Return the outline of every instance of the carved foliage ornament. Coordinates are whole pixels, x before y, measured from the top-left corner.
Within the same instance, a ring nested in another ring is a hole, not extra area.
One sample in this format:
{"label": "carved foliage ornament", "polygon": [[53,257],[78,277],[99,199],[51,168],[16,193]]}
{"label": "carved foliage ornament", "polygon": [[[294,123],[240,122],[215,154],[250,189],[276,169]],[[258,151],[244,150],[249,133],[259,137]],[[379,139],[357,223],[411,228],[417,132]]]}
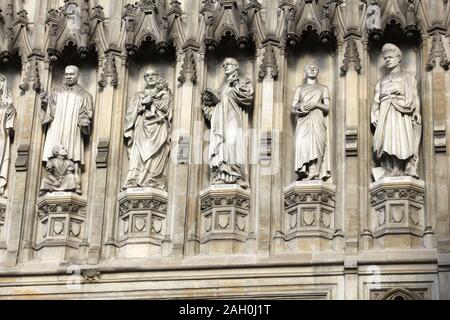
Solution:
{"label": "carved foliage ornament", "polygon": [[268,44],[265,49],[262,61],[258,75],[260,79],[261,80],[265,78],[268,73],[268,70],[270,70],[270,74],[269,74],[272,79],[276,79],[278,76],[279,72],[274,48],[272,44]]}
{"label": "carved foliage ornament", "polygon": [[446,52],[443,41],[442,40],[442,36],[440,33],[436,32],[433,36],[429,57],[427,64],[427,70],[429,71],[433,70],[436,66],[436,60],[439,59],[440,61],[439,65],[445,70],[448,70],[450,66],[450,61]]}
{"label": "carved foliage ornament", "polygon": [[341,70],[345,75],[351,67],[349,66],[353,63],[355,71],[359,73],[362,69],[361,61],[356,42],[352,37],[347,40],[347,44],[344,56],[343,65],[341,66]]}

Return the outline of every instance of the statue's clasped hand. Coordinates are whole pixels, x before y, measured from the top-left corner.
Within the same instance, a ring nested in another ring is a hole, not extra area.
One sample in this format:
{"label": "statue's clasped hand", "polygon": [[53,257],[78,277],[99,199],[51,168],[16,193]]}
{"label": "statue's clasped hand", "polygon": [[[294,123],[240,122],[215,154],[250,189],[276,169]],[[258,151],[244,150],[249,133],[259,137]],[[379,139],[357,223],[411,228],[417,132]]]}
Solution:
{"label": "statue's clasped hand", "polygon": [[418,124],[420,125],[421,123],[421,116],[419,112],[415,111],[413,114],[413,121],[414,121]]}

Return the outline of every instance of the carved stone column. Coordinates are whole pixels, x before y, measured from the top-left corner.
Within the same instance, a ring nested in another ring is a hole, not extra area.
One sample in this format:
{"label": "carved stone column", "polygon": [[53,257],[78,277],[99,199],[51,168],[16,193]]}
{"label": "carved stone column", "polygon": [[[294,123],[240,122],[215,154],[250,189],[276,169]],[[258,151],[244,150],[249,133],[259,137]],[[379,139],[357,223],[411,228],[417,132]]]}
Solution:
{"label": "carved stone column", "polygon": [[72,192],[52,192],[40,197],[37,202],[38,210],[38,223],[36,232],[35,249],[39,258],[43,260],[69,261],[78,259],[78,252],[79,246],[84,236],[84,228],[86,213],[86,206],[87,200]]}
{"label": "carved stone column", "polygon": [[334,233],[335,198],[336,190],[335,184],[325,183],[319,180],[314,181],[298,181],[286,187],[284,191],[284,231],[287,248],[296,251],[321,251],[331,249],[331,245]]}
{"label": "carved stone column", "polygon": [[223,254],[242,253],[246,252],[246,242],[251,235],[249,231],[250,195],[250,191],[243,189],[237,185],[213,185],[200,193],[201,203],[200,238],[200,253],[207,254]]}
{"label": "carved stone column", "polygon": [[370,185],[370,193],[372,208],[371,220],[372,232],[375,239],[374,244],[378,244],[381,248],[407,248],[422,247],[422,237],[424,233],[425,182],[409,177],[394,177],[383,179]]}
{"label": "carved stone column", "polygon": [[118,249],[118,254],[120,258],[146,258],[160,255],[162,242],[165,238],[168,194],[167,192],[152,188],[129,188],[119,194],[119,222],[117,243]]}

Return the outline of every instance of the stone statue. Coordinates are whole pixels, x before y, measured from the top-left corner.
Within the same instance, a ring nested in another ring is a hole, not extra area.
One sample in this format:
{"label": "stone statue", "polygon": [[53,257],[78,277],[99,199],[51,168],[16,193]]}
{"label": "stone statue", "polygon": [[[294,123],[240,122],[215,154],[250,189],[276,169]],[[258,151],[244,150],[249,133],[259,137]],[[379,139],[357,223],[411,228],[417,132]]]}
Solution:
{"label": "stone statue", "polygon": [[248,183],[245,171],[246,157],[245,131],[246,126],[245,113],[252,105],[254,91],[251,81],[247,79],[243,79],[239,77],[239,63],[233,58],[226,58],[223,63],[224,70],[226,79],[216,95],[211,89],[206,89],[202,95],[202,107],[205,118],[210,122],[211,127],[209,151],[208,153],[211,172],[211,184],[237,184],[244,188],[248,188]]}
{"label": "stone statue", "polygon": [[14,124],[16,111],[13,105],[13,101],[12,96],[7,87],[7,82],[6,77],[0,74],[0,197],[6,197],[5,189],[7,184],[10,158],[10,139],[14,133]]}
{"label": "stone statue", "polygon": [[151,187],[163,190],[166,190],[166,167],[170,146],[170,139],[172,112],[172,94],[169,88],[166,80],[161,77],[157,70],[150,69],[144,73],[145,86],[144,90],[136,93],[132,98],[127,110],[125,118],[125,128],[124,135],[127,140],[129,159],[128,175],[122,189],[133,187]]}
{"label": "stone statue", "polygon": [[367,10],[366,25],[369,31],[370,30],[377,30],[381,29],[381,9],[379,5],[378,4],[377,0],[370,0],[370,5],[368,5]]}
{"label": "stone statue", "polygon": [[298,87],[295,92],[292,104],[292,111],[297,117],[297,123],[295,135],[295,168],[298,180],[328,179],[331,175],[328,151],[329,142],[327,129],[328,119],[328,115],[330,108],[330,97],[328,87],[317,83],[317,77],[319,73],[319,67],[314,64],[307,64],[305,68],[306,83]]}
{"label": "stone statue", "polygon": [[67,24],[68,28],[73,35],[78,31],[81,29],[81,13],[80,9],[76,3],[74,3],[66,2],[66,9],[64,12],[65,17],[66,16],[67,20]]}
{"label": "stone statue", "polygon": [[402,58],[402,52],[398,47],[392,44],[385,44],[382,49],[382,54],[389,74],[377,82],[371,114],[371,121],[375,128],[373,148],[377,160],[382,165],[372,171],[375,181],[385,177],[400,176],[410,176],[418,178],[417,170],[419,146],[421,137],[421,126],[420,103],[417,88],[417,82],[414,73],[401,71],[400,65]]}
{"label": "stone statue", "polygon": [[40,196],[47,192],[62,191],[76,191],[77,185],[75,174],[75,163],[67,158],[68,154],[67,148],[61,145],[57,145],[52,148],[52,157],[48,160],[46,165],[46,169],[48,173],[48,177],[42,179],[40,190]]}
{"label": "stone statue", "polygon": [[84,164],[84,150],[83,135],[90,135],[91,121],[93,114],[93,96],[85,90],[78,84],[79,70],[76,66],[68,66],[65,68],[64,81],[65,83],[52,89],[49,96],[43,91],[40,96],[42,103],[42,124],[48,127],[45,141],[42,161],[46,163],[49,159],[53,158],[53,147],[61,145],[67,149],[67,158],[74,162],[75,169],[74,172],[77,186],[75,191],[81,195],[81,168]]}

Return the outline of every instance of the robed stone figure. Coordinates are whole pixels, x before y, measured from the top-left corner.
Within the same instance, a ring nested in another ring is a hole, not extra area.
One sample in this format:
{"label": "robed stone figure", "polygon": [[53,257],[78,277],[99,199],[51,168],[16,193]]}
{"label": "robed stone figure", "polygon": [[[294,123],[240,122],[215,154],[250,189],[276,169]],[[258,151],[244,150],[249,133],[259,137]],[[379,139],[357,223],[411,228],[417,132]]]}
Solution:
{"label": "robed stone figure", "polygon": [[78,84],[79,70],[76,66],[66,66],[64,76],[64,84],[53,88],[48,96],[45,92],[41,92],[42,108],[42,123],[47,129],[42,160],[46,164],[53,156],[53,147],[60,145],[66,148],[67,152],[67,158],[75,163],[76,192],[81,194],[81,168],[84,164],[84,150],[83,135],[90,135],[91,127],[91,121],[93,114],[93,98],[91,94],[84,89]]}
{"label": "robed stone figure", "polygon": [[248,188],[248,181],[245,170],[246,162],[246,149],[245,130],[248,126],[246,113],[252,105],[254,92],[251,80],[239,78],[239,63],[233,58],[226,58],[223,63],[224,72],[226,77],[225,81],[216,94],[211,89],[207,89],[203,92],[202,99],[202,107],[205,118],[209,121],[211,126],[210,135],[210,143],[208,153],[208,158],[211,171],[211,184],[237,184],[244,188]]}
{"label": "robed stone figure", "polygon": [[129,160],[128,173],[122,189],[126,189],[132,187],[151,187],[163,190],[166,190],[166,171],[167,163],[170,147],[170,139],[172,112],[172,94],[169,88],[166,80],[161,77],[157,70],[150,69],[144,73],[145,89],[134,94],[128,107],[125,118],[125,123],[124,136],[127,141]]}
{"label": "robed stone figure", "polygon": [[398,47],[392,44],[385,44],[382,49],[382,54],[389,74],[377,82],[371,113],[371,122],[375,128],[373,144],[373,150],[379,166],[372,171],[375,181],[385,177],[402,176],[410,176],[418,178],[417,168],[418,162],[418,154],[421,136],[421,126],[420,103],[417,88],[417,82],[414,73],[401,71],[400,65],[402,58],[402,52]]}
{"label": "robed stone figure", "polygon": [[8,175],[10,159],[10,140],[14,132],[14,124],[16,111],[13,105],[13,99],[11,94],[7,87],[7,81],[4,75],[0,74],[0,197],[6,197],[6,193],[5,191],[8,180]]}
{"label": "robed stone figure", "polygon": [[303,180],[328,179],[331,175],[329,151],[328,121],[328,117],[330,106],[330,94],[327,86],[317,83],[317,77],[319,73],[319,67],[314,64],[307,64],[305,68],[306,83],[298,87],[295,92],[292,104],[292,112],[296,115],[297,123],[295,133],[295,169],[298,180]]}

